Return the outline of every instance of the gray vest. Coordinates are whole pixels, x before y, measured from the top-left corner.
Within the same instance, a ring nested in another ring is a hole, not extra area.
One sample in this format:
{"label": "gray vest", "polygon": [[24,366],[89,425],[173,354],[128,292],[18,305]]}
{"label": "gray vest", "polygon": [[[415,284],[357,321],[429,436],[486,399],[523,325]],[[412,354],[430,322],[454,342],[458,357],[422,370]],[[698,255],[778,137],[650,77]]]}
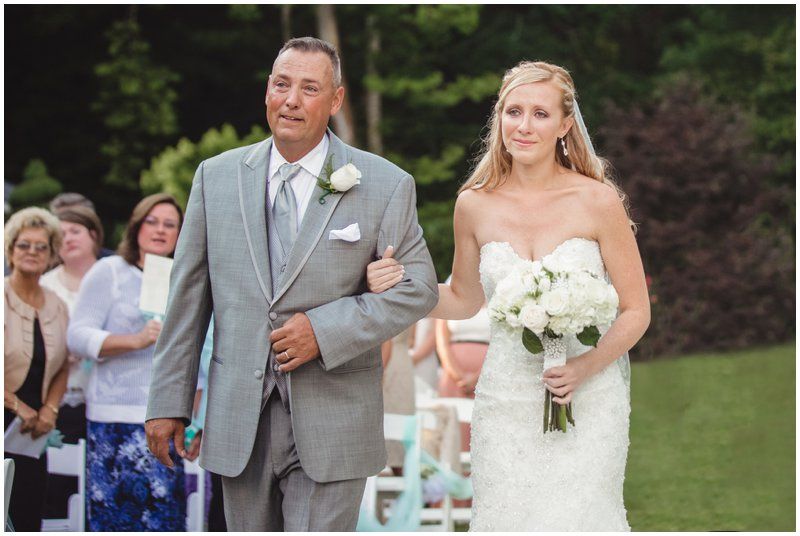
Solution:
{"label": "gray vest", "polygon": [[[272,284],[272,292],[274,296],[280,286],[285,270],[286,262],[289,252],[284,252],[274,222],[269,195],[269,179],[267,178],[266,198],[265,202],[269,256]],[[270,348],[265,374],[261,409],[263,410],[270,395],[275,387],[278,387],[279,394],[285,408],[289,411],[289,403],[288,380],[285,373],[279,371],[274,351]],[[286,187],[292,187],[288,183]]]}

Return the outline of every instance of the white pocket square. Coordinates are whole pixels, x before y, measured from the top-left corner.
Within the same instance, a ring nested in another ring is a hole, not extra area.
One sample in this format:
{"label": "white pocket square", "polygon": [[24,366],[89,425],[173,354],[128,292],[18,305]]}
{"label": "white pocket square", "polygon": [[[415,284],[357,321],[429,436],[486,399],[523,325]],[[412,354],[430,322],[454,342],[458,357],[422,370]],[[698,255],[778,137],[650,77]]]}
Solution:
{"label": "white pocket square", "polygon": [[361,237],[360,230],[358,223],[354,223],[340,230],[331,230],[329,234],[329,240],[343,240],[349,242],[354,242],[360,240]]}

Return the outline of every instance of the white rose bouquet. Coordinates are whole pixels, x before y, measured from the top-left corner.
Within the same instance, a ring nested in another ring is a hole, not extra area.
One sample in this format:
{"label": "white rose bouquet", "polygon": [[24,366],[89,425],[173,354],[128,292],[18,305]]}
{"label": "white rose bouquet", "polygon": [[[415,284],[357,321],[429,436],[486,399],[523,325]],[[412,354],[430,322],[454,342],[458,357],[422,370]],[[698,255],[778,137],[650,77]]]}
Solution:
{"label": "white rose bouquet", "polygon": [[[568,266],[555,257],[549,257],[540,262],[527,263],[516,268],[500,281],[489,304],[489,317],[498,322],[504,322],[513,329],[520,330],[523,346],[533,354],[544,353],[544,370],[566,364],[566,346],[563,335],[576,335],[578,340],[586,346],[596,346],[600,338],[598,326],[610,324],[616,317],[619,299],[613,286],[588,270]],[[566,432],[568,422],[574,426],[571,403],[564,407],[553,401],[553,394],[546,389],[543,422],[543,432],[558,430]]]}

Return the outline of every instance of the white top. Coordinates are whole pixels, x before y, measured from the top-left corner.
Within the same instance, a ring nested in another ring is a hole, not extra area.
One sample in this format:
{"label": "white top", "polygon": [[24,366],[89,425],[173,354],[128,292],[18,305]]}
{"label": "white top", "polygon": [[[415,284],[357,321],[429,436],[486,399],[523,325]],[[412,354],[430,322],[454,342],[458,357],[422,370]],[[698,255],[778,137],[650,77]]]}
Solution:
{"label": "white top", "polygon": [[484,305],[474,317],[464,320],[448,320],[447,324],[451,334],[450,342],[484,342],[488,344],[490,340],[490,319],[488,315],[488,309]]}
{"label": "white top", "polygon": [[40,284],[56,293],[58,297],[62,299],[67,306],[69,314],[72,315],[78,295],[78,291],[72,291],[65,286],[62,279],[64,268],[63,263],[55,268],[40,276]]}
{"label": "white top", "polygon": [[[86,402],[84,394],[90,378],[90,368],[86,362],[70,354],[69,359],[70,365],[66,392],[62,400],[62,406],[66,405],[76,407]],[[67,288],[63,282],[64,266],[61,264],[40,277],[40,285],[56,293],[56,295],[64,301],[67,306],[70,317],[72,317],[79,291],[73,291]]]}
{"label": "white top", "polygon": [[138,307],[142,275],[141,270],[129,264],[121,256],[111,256],[97,261],[82,280],[76,305],[68,328],[67,339],[69,350],[75,355],[95,361],[86,393],[87,419],[98,422],[144,423],[154,350],[154,345],[111,357],[99,357],[100,349],[106,337],[112,334],[130,334],[140,332],[147,322]]}
{"label": "white top", "polygon": [[[318,178],[322,171],[329,146],[329,141],[326,133],[318,145],[298,161],[288,163],[301,165],[302,170],[289,183],[295,195],[297,206],[297,217],[298,231]],[[279,181],[273,180],[281,165],[288,162],[279,151],[274,143],[272,143],[268,173],[270,206],[274,206],[274,202],[277,195]]]}

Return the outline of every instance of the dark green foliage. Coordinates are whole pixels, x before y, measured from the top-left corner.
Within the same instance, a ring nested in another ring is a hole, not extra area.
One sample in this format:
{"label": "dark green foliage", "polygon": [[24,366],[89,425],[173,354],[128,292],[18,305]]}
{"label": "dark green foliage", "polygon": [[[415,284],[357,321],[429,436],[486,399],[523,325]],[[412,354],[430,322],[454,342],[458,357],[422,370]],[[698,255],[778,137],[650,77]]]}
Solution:
{"label": "dark green foliage", "polygon": [[23,181],[18,185],[14,189],[10,195],[8,201],[15,211],[28,206],[41,206],[46,207],[50,200],[62,191],[62,186],[57,180],[49,176],[47,168],[43,161],[39,159],[33,159],[28,163],[23,172]]}
{"label": "dark green foliage", "polygon": [[181,139],[175,147],[168,147],[160,154],[152,159],[150,168],[144,171],[141,176],[141,189],[146,194],[164,192],[172,194],[182,206],[186,205],[193,178],[198,165],[204,160],[231,149],[255,143],[264,139],[268,135],[261,127],[254,127],[249,134],[240,138],[233,127],[226,123],[219,129],[210,129],[195,143],[185,138]]}
{"label": "dark green foliage", "polygon": [[138,176],[149,158],[177,129],[177,120],[173,106],[178,96],[173,88],[179,77],[167,68],[155,64],[150,57],[150,45],[142,38],[138,23],[132,18],[114,23],[108,33],[110,59],[96,66],[95,71],[100,83],[100,91],[93,108],[102,115],[110,136],[100,149],[110,160],[110,168],[104,179],[108,184],[138,193]]}

